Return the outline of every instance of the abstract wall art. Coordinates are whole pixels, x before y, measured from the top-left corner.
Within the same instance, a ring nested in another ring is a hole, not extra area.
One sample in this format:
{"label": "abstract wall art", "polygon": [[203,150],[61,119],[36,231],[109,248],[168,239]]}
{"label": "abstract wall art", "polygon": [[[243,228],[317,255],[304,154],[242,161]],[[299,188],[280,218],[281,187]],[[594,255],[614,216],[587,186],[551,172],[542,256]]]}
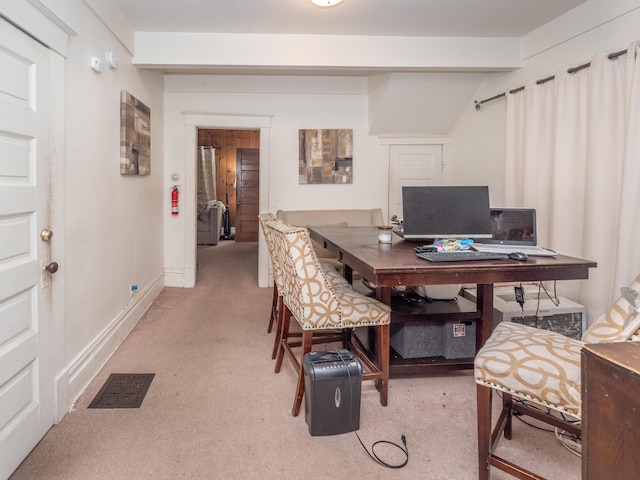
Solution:
{"label": "abstract wall art", "polygon": [[121,116],[120,167],[120,173],[123,175],[150,175],[150,109],[144,104],[127,91],[121,91],[121,98],[120,102],[121,108]]}
{"label": "abstract wall art", "polygon": [[353,180],[353,129],[299,129],[299,184],[351,184]]}

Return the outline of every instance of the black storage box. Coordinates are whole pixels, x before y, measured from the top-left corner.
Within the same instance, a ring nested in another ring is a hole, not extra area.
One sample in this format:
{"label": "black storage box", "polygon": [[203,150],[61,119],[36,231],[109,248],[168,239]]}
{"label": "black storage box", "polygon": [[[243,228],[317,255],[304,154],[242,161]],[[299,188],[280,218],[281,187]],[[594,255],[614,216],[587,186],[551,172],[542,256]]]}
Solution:
{"label": "black storage box", "polygon": [[362,372],[361,363],[353,353],[345,349],[338,350],[310,352],[305,355],[303,361],[305,388],[305,419],[312,436],[334,435],[359,430]]}

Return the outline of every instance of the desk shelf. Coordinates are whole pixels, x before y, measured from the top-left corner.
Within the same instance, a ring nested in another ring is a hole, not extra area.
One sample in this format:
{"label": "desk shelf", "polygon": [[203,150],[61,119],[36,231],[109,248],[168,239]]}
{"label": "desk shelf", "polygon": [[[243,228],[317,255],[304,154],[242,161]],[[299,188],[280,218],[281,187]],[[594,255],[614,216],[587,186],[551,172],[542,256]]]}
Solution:
{"label": "desk shelf", "polygon": [[[459,296],[456,304],[445,301],[430,301],[412,302],[399,295],[393,295],[391,303],[392,309],[391,320],[392,324],[401,324],[409,327],[422,325],[429,326],[443,326],[453,320],[463,322],[478,322],[481,316],[474,301]],[[416,358],[405,358],[391,346],[390,355],[390,376],[394,377],[443,372],[455,370],[467,370],[473,368],[473,358],[463,358],[449,359],[443,356],[432,356]],[[356,334],[369,354],[370,358],[374,359],[375,329],[368,327],[356,329]]]}
{"label": "desk shelf", "polygon": [[418,375],[426,373],[437,373],[455,370],[468,370],[473,368],[474,358],[458,359],[447,359],[443,356],[404,359],[391,348],[390,365],[390,377],[395,378],[405,376],[409,376]]}
{"label": "desk shelf", "polygon": [[391,301],[392,313],[391,319],[392,323],[431,324],[440,324],[444,321],[454,319],[464,321],[468,320],[475,321],[480,320],[480,312],[477,311],[476,303],[459,295],[456,303],[452,303],[445,301],[427,301],[426,299],[421,302],[412,302],[407,300],[400,296],[393,296]]}

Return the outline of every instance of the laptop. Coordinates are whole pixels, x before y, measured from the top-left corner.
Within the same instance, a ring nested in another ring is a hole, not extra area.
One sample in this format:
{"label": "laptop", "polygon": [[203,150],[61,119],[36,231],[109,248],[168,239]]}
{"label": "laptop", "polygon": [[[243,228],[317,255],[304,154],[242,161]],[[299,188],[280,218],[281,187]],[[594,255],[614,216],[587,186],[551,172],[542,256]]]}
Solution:
{"label": "laptop", "polygon": [[536,221],[536,210],[527,208],[502,208],[490,210],[491,224],[491,238],[480,238],[474,239],[473,247],[476,251],[506,254],[520,252],[533,256],[556,256],[557,252],[537,246]]}

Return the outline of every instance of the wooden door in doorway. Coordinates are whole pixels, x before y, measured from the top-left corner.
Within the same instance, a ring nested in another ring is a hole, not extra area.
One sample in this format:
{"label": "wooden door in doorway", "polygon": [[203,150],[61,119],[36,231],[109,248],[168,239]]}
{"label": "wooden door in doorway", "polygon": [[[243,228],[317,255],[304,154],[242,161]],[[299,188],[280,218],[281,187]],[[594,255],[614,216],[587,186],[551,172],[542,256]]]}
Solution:
{"label": "wooden door in doorway", "polygon": [[235,242],[243,242],[258,241],[259,185],[259,149],[255,148],[238,148],[236,155],[236,175],[237,179],[236,188],[236,203]]}

